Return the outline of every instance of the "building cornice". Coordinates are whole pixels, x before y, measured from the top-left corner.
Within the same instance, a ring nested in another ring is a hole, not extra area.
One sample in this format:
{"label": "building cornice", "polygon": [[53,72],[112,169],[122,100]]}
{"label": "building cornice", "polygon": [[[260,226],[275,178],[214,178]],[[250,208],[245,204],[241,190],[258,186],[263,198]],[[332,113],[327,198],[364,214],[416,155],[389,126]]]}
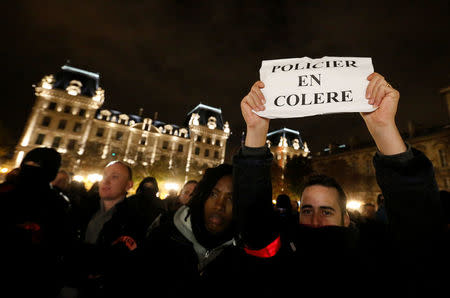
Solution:
{"label": "building cornice", "polygon": [[48,89],[41,87],[35,87],[35,94],[36,96],[53,98],[58,100],[62,100],[64,102],[68,104],[73,104],[81,106],[85,108],[92,109],[99,109],[103,104],[99,102],[95,102],[92,98],[80,95],[73,96],[69,94],[64,91],[55,89]]}

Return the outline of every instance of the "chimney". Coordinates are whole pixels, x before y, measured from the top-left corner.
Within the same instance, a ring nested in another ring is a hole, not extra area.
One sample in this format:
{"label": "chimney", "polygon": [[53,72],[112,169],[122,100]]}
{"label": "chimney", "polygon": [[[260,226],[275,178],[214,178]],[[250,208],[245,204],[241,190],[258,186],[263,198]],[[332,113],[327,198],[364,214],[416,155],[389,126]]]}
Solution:
{"label": "chimney", "polygon": [[143,115],[143,110],[142,106],[139,110],[138,116],[142,117]]}
{"label": "chimney", "polygon": [[152,120],[156,121],[158,117],[158,112],[155,112],[154,115],[154,119]]}

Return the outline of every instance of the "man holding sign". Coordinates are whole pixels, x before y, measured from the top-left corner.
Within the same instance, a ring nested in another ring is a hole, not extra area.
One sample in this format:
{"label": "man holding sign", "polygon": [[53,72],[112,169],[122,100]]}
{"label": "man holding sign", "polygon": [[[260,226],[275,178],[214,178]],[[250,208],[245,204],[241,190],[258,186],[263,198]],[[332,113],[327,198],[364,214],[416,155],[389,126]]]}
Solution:
{"label": "man holding sign", "polygon": [[[282,84],[275,88],[268,88],[268,82],[257,81],[241,102],[241,110],[247,126],[245,144],[234,158],[234,209],[237,219],[238,229],[252,264],[243,271],[248,294],[266,296],[297,293],[306,295],[323,296],[342,294],[349,297],[350,291],[342,292],[346,286],[352,286],[351,291],[360,297],[367,281],[383,279],[383,286],[371,287],[369,294],[376,296],[390,294],[405,296],[416,295],[418,291],[437,291],[440,284],[432,270],[437,260],[442,224],[439,197],[432,164],[424,154],[405,144],[396,126],[395,119],[400,94],[378,73],[370,73],[362,84],[356,73],[351,75],[343,87],[328,79],[333,73],[311,73],[305,76],[296,74],[297,78],[284,82],[278,78],[269,79],[270,84]],[[299,225],[286,231],[281,230],[271,202],[272,196],[270,170],[273,157],[266,145],[266,137],[269,126],[269,118],[284,117],[302,117],[307,115],[344,112],[339,106],[358,101],[354,106],[348,105],[345,112],[360,112],[365,123],[379,150],[374,157],[377,181],[384,194],[389,223],[384,234],[350,227],[345,204],[345,193],[332,177],[322,177],[308,184],[301,195]],[[363,62],[353,59],[326,59],[321,61],[300,63],[268,63],[267,69],[272,73],[302,70],[345,68],[359,68]],[[298,289],[280,287],[281,284],[298,285]],[[338,96],[341,91],[348,90],[348,96]],[[319,95],[337,91],[337,96]],[[325,91],[317,87],[326,85],[330,88]],[[303,96],[299,94],[305,94],[306,105],[301,104]],[[291,90],[287,88],[291,83],[296,87]],[[298,102],[290,93],[299,96]],[[364,86],[363,95],[359,89]],[[337,106],[331,109],[326,105]],[[286,107],[285,112],[278,112]]]}

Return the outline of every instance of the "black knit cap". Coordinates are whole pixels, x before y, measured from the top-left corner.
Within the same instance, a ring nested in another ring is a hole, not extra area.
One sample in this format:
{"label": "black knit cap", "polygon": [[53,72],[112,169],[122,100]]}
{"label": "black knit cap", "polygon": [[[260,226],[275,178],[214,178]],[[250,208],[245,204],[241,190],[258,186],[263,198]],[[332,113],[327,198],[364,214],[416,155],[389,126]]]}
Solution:
{"label": "black knit cap", "polygon": [[57,174],[61,164],[61,155],[55,149],[51,148],[35,148],[27,153],[21,163],[22,168],[27,161],[31,161],[39,165],[45,177],[40,177],[49,182],[54,180]]}
{"label": "black knit cap", "polygon": [[219,235],[213,235],[206,230],[204,219],[204,205],[216,183],[224,176],[232,175],[232,166],[228,164],[222,164],[216,167],[206,169],[204,176],[199,182],[196,188],[195,188],[193,196],[189,204],[191,217],[192,228],[197,241],[205,247],[209,249],[213,248],[227,241],[232,239],[234,230],[233,226]]}

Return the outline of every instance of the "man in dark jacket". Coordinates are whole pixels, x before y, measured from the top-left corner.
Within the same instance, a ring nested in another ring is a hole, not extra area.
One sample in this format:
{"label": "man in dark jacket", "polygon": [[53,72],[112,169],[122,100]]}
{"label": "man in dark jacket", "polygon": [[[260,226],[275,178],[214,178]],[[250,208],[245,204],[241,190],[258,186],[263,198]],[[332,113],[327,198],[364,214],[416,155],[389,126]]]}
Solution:
{"label": "man in dark jacket", "polygon": [[1,225],[3,232],[3,237],[6,241],[3,247],[6,251],[4,255],[3,275],[6,279],[5,285],[12,288],[3,290],[15,297],[56,297],[64,284],[61,278],[63,270],[61,261],[67,251],[70,241],[71,233],[67,219],[66,200],[50,186],[50,182],[55,178],[61,163],[61,156],[57,151],[51,148],[37,148],[28,152],[21,163],[18,178],[12,189],[7,192],[0,194],[0,198],[2,206]]}
{"label": "man in dark jacket", "polygon": [[127,193],[133,185],[131,168],[123,162],[116,161],[108,164],[104,169],[103,178],[100,182],[97,203],[92,209],[84,210],[85,214],[80,217],[82,222],[78,225],[81,227],[80,240],[67,262],[68,272],[76,272],[77,275],[72,274],[68,287],[75,288],[78,292],[79,297],[119,297],[128,296],[129,286],[132,282],[133,273],[135,264],[133,251],[142,243],[151,220],[142,220],[142,215],[135,202],[127,197]]}
{"label": "man in dark jacket", "polygon": [[[245,145],[234,159],[235,210],[237,218],[237,226],[250,259],[243,272],[241,285],[246,293],[254,296],[293,295],[328,297],[337,295],[362,297],[383,295],[412,296],[437,292],[442,280],[438,279],[440,270],[436,270],[440,254],[439,245],[442,240],[442,220],[437,187],[431,162],[420,152],[405,145],[396,127],[395,116],[400,93],[387,84],[381,75],[374,73],[368,77],[369,82],[366,95],[370,104],[379,107],[374,112],[361,114],[379,150],[374,157],[377,181],[384,195],[389,223],[385,233],[369,233],[373,230],[350,228],[348,215],[345,208],[345,194],[331,177],[323,177],[305,188],[301,198],[299,223],[294,233],[285,233],[281,230],[271,203],[271,192],[270,167],[272,156],[265,144],[269,121],[252,112],[264,109],[264,97],[260,89],[265,87],[263,82],[256,82],[241,103],[241,110],[247,125]],[[384,282],[366,290],[367,281],[376,279]]]}
{"label": "man in dark jacket", "polygon": [[155,291],[153,286],[147,287],[148,280],[159,288],[158,296],[169,297],[177,297],[194,295],[194,297],[213,296],[217,297],[216,291],[222,291],[224,279],[230,278],[226,271],[231,265],[230,261],[233,248],[233,236],[234,228],[232,218],[232,165],[223,164],[213,168],[207,169],[202,179],[198,184],[188,206],[182,206],[174,212],[169,212],[160,217],[152,226],[147,237],[146,244],[140,253],[143,263],[143,273],[140,280],[141,284],[144,288],[141,293],[143,297],[152,294],[149,290]]}

